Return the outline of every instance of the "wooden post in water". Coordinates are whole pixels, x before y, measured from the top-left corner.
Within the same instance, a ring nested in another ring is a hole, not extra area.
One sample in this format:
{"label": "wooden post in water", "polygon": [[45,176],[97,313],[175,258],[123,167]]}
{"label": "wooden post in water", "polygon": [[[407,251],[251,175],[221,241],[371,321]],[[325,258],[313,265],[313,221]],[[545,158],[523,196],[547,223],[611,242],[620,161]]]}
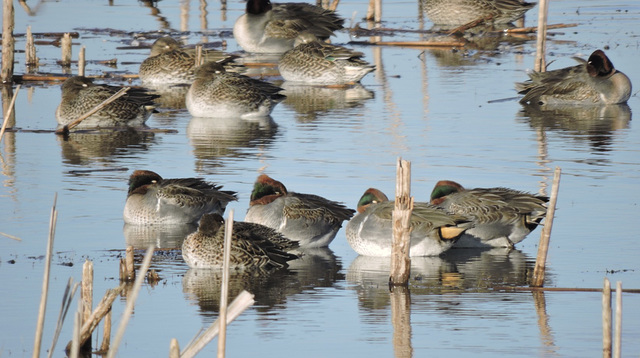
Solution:
{"label": "wooden post in water", "polygon": [[407,286],[409,278],[411,262],[410,257],[410,223],[413,207],[413,199],[410,195],[411,169],[411,163],[398,158],[397,166],[395,206],[392,213],[393,231],[393,237],[391,257],[391,270],[389,282],[390,287],[398,285]]}
{"label": "wooden post in water", "polygon": [[561,171],[560,167],[556,167],[551,192],[551,196],[548,205],[547,212],[543,227],[541,234],[533,277],[530,286],[533,287],[542,287],[544,283],[546,261],[549,245],[551,231],[555,212],[555,208],[558,194]]}
{"label": "wooden post in water", "polygon": [[112,310],[110,306],[107,312],[104,317],[103,326],[103,338],[102,343],[100,349],[101,352],[107,352],[109,348],[110,344],[111,333],[112,321]]}
{"label": "wooden post in water", "polygon": [[15,45],[13,32],[14,28],[14,13],[13,0],[3,0],[3,19],[2,42],[2,65],[0,78],[3,83],[8,84],[13,83],[14,57],[14,47]]}
{"label": "wooden post in water", "polygon": [[612,335],[611,330],[612,326],[611,315],[611,292],[610,281],[605,276],[604,282],[604,286],[602,292],[602,316],[603,338],[603,358],[611,358],[612,350]]}
{"label": "wooden post in water", "polygon": [[85,58],[85,50],[86,52],[85,46],[82,46],[79,52],[78,63],[78,75],[81,76],[85,76],[85,67],[86,63]]}
{"label": "wooden post in water", "polygon": [[31,30],[31,26],[28,25],[26,34],[25,55],[25,63],[27,67],[37,67],[39,63],[39,59],[37,58],[35,45],[33,35]]}
{"label": "wooden post in water", "polygon": [[72,44],[71,37],[69,33],[65,33],[62,38],[61,41],[61,49],[62,53],[61,58],[61,65],[65,67],[67,67],[71,65],[72,55]]}
{"label": "wooden post in water", "polygon": [[616,288],[616,300],[615,323],[613,355],[614,358],[621,358],[621,342],[622,320],[622,285],[621,281],[617,281]]}
{"label": "wooden post in water", "polygon": [[231,241],[233,229],[233,223],[234,211],[231,209],[225,224],[225,230],[223,254],[223,271],[221,293],[219,312],[220,328],[218,338],[218,343],[217,358],[225,358],[226,340],[227,312],[228,300],[229,276]]}
{"label": "wooden post in water", "polygon": [[195,66],[196,67],[198,67],[202,65],[204,61],[203,60],[203,48],[202,44],[198,44],[196,47]]}
{"label": "wooden post in water", "polygon": [[[94,273],[93,264],[91,260],[86,260],[83,266],[83,275],[82,280],[81,299],[83,304],[81,326],[88,322],[90,318],[92,313],[93,301],[93,283]],[[82,348],[90,353],[91,350],[91,340],[90,336],[89,336]]]}
{"label": "wooden post in water", "polygon": [[546,72],[546,62],[545,58],[546,46],[547,24],[548,6],[548,0],[540,0],[538,3],[538,26],[536,48],[536,57],[534,65],[534,70],[538,72]]}
{"label": "wooden post in water", "polygon": [[126,249],[125,254],[125,258],[120,260],[120,281],[134,281],[136,276],[135,272],[134,263],[133,246],[129,245]]}

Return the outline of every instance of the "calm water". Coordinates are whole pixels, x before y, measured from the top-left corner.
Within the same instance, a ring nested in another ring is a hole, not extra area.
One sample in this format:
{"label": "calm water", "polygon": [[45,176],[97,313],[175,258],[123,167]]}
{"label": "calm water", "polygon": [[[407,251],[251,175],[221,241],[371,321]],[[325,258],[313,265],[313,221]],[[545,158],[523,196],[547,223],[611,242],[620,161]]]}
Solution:
{"label": "calm water", "polygon": [[[560,166],[563,172],[548,261],[547,287],[601,287],[604,276],[629,288],[640,288],[640,251],[636,245],[640,194],[640,131],[631,116],[640,109],[640,100],[634,94],[627,106],[556,113],[526,111],[514,100],[490,102],[516,96],[512,83],[526,79],[525,70],[532,68],[535,41],[528,37],[471,46],[460,52],[383,47],[358,47],[378,69],[363,80],[363,87],[346,90],[287,87],[288,100],[275,108],[271,121],[239,124],[196,120],[166,97],[166,107],[148,121],[148,126],[173,132],[122,132],[115,135],[71,134],[67,141],[50,133],[6,133],[1,147],[0,231],[23,238],[19,242],[0,236],[0,356],[31,356],[50,212],[55,192],[59,212],[42,351],[50,346],[64,286],[69,277],[80,280],[82,263],[88,258],[95,263],[95,302],[109,289],[118,285],[118,258],[127,243],[141,248],[151,243],[173,248],[185,233],[140,232],[123,226],[122,213],[128,176],[133,169],[149,168],[167,177],[201,176],[238,192],[241,200],[231,206],[237,220],[243,219],[254,179],[263,172],[284,182],[290,190],[321,195],[354,206],[366,187],[377,187],[393,197],[396,158],[412,161],[412,195],[425,201],[437,179],[453,179],[469,187],[505,186],[535,192],[549,190],[554,167]],[[312,253],[279,275],[258,280],[232,276],[232,294],[245,287],[256,295],[257,303],[229,327],[227,356],[387,357],[392,356],[598,356],[601,351],[601,295],[596,293],[508,293],[489,290],[496,285],[527,285],[537,250],[538,230],[512,251],[455,251],[438,258],[413,259],[410,300],[387,293],[388,261],[356,256],[341,230],[329,249]],[[78,31],[74,44],[86,46],[88,60],[118,59],[117,69],[91,62],[87,73],[134,73],[149,50],[121,48],[151,42],[138,34],[151,31],[180,31],[187,43],[227,41],[227,51],[238,50],[229,30],[244,8],[240,1],[231,1],[225,14],[217,3],[162,1],[155,10],[139,2],[63,1],[32,4],[32,17],[16,4],[16,33],[24,33],[29,24],[33,32]],[[219,277],[209,272],[188,269],[177,251],[156,254],[152,266],[163,278],[158,285],[144,285],[118,355],[125,357],[167,356],[171,337],[185,346],[201,327],[208,326],[217,316]],[[627,74],[638,89],[640,5],[634,1],[583,1],[551,2],[549,23],[578,23],[576,27],[553,30],[548,44],[550,69],[572,65],[571,55],[586,57],[597,48],[605,49],[615,66]],[[59,83],[23,85],[16,103],[16,126],[26,130],[50,130],[56,127],[54,112],[59,100]],[[384,2],[384,28],[428,29],[432,24],[420,17],[417,3],[394,0]],[[640,295],[624,294],[622,356],[640,355]],[[40,71],[60,73],[58,47],[39,44]],[[350,22],[364,17],[367,1],[340,2],[338,12]],[[72,334],[69,317],[53,356],[63,356],[62,348]],[[383,40],[419,40],[417,33],[400,33]],[[126,301],[123,297],[114,304],[114,325],[118,322]],[[363,41],[342,31],[334,42]],[[23,54],[17,54],[16,72],[25,72]],[[535,7],[524,25],[535,26]],[[203,354],[216,354],[214,341]],[[24,49],[24,38],[19,37],[15,48]]]}

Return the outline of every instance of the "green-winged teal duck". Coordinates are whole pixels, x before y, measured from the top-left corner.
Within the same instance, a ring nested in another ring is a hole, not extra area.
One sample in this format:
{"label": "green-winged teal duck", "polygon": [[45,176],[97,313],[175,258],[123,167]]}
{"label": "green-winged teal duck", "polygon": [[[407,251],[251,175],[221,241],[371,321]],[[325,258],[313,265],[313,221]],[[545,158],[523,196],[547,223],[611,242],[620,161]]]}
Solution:
{"label": "green-winged teal duck", "polygon": [[[154,110],[154,99],[159,96],[150,94],[143,88],[130,88],[126,94],[103,108],[80,123],[77,128],[130,126],[135,127],[142,126]],[[67,125],[74,121],[119,91],[122,87],[93,83],[93,79],[81,76],[73,76],[64,81],[61,87],[62,93],[62,99],[55,113],[58,124],[62,126]]]}
{"label": "green-winged teal duck", "polygon": [[447,27],[454,26],[458,26],[481,20],[488,24],[506,24],[514,21],[523,16],[525,12],[535,6],[535,3],[530,3],[519,0],[422,0],[424,3],[424,9],[427,16],[434,25]]}
{"label": "green-winged teal duck", "polygon": [[305,3],[272,3],[268,0],[248,0],[245,14],[241,15],[234,24],[233,33],[237,42],[246,52],[257,53],[282,53],[293,48],[296,37],[303,31],[309,32],[321,39],[325,39],[333,35],[334,31],[342,29],[344,20],[337,16],[334,12],[321,7]]}
{"label": "green-winged teal duck", "polygon": [[221,187],[198,178],[164,179],[156,173],[148,170],[136,170],[131,175],[129,181],[129,188],[123,215],[125,223],[143,225],[161,224],[170,225],[190,223],[196,223],[204,213],[214,213],[223,214],[227,204],[231,201],[237,200],[235,191],[220,191]]}
{"label": "green-winged teal duck", "polygon": [[196,68],[196,78],[186,95],[186,106],[192,116],[199,117],[220,117],[224,118],[235,117],[247,118],[268,116],[276,105],[286,97],[279,93],[283,89],[270,83],[235,73],[228,73],[221,64],[210,62]]}
{"label": "green-winged teal duck", "polygon": [[245,221],[257,223],[273,228],[289,238],[298,241],[302,247],[308,248],[321,247],[327,247],[334,238],[345,220],[349,220],[353,215],[355,211],[346,207],[340,203],[332,201],[316,195],[288,192],[283,184],[263,174],[257,178],[251,196],[250,206],[245,217]]}
{"label": "green-winged teal duck", "polygon": [[[297,255],[289,252],[299,247],[298,243],[288,239],[275,230],[259,224],[234,221],[231,240],[230,267],[237,269],[253,269],[268,270],[287,267],[287,261],[298,259]],[[204,214],[200,220],[197,231],[187,236],[182,245],[182,257],[191,268],[221,268],[223,264],[223,258],[225,223],[223,218],[218,214]]]}
{"label": "green-winged teal duck", "polygon": [[[161,37],[153,43],[149,57],[142,62],[139,69],[139,78],[144,85],[154,86],[163,85],[190,84],[195,80],[196,58],[194,49],[186,49],[182,48],[179,42],[171,37]],[[212,61],[224,64],[234,59],[236,56],[224,54],[222,51],[209,50],[203,52],[204,63]]]}
{"label": "green-winged teal duck", "polygon": [[532,194],[503,187],[466,189],[454,181],[443,180],[436,184],[431,194],[431,203],[451,212],[469,217],[474,222],[474,227],[466,231],[455,246],[460,247],[511,247],[520,242],[533,230],[538,226],[546,214],[548,198],[544,196]]}
{"label": "green-winged teal duck", "polygon": [[279,72],[286,81],[317,85],[336,85],[357,83],[368,73],[376,68],[360,58],[365,54],[340,46],[332,45],[318,40],[316,36],[306,32],[298,36],[295,47],[285,53],[279,62]]}
{"label": "green-winged teal duck", "polygon": [[[358,212],[348,223],[346,227],[346,236],[349,244],[359,255],[368,256],[389,257],[392,251],[393,231],[392,212],[396,203],[389,201],[386,195],[376,188],[368,188],[358,202]],[[411,230],[410,239],[410,256],[436,256],[452,247],[458,238],[472,225],[465,216],[449,213],[443,209],[424,202],[415,202],[410,221]]]}
{"label": "green-winged teal duck", "polygon": [[525,96],[519,101],[524,104],[553,105],[604,105],[625,103],[631,95],[632,86],[629,78],[623,73],[615,69],[612,63],[602,50],[596,50],[590,56],[587,61],[574,57],[579,63],[578,65],[550,71],[529,73],[530,80],[524,82],[516,83],[516,90]]}

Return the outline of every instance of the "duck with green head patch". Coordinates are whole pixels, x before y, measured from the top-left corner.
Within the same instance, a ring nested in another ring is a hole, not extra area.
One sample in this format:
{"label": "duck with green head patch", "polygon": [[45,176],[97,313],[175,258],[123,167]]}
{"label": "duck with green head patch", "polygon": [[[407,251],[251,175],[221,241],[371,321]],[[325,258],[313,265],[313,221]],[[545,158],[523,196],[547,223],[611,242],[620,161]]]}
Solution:
{"label": "duck with green head patch", "polygon": [[316,195],[289,192],[283,184],[263,174],[257,178],[251,196],[250,206],[245,217],[245,221],[257,223],[273,228],[289,238],[298,241],[301,247],[309,248],[322,247],[327,247],[334,238],[345,220],[349,220],[355,211],[346,207],[342,204]]}
{"label": "duck with green head patch", "polygon": [[148,170],[135,170],[129,178],[129,188],[123,215],[125,223],[140,225],[170,225],[196,223],[206,213],[212,213],[223,214],[228,203],[237,200],[235,191],[222,191],[220,186],[207,182],[200,178],[164,179],[156,173]]}
{"label": "duck with green head patch", "polygon": [[538,226],[546,214],[548,197],[501,187],[466,189],[454,181],[444,180],[436,184],[431,194],[431,203],[451,212],[469,217],[474,222],[474,227],[466,231],[455,246],[460,247],[512,247],[523,240],[533,230]]}
{"label": "duck with green head patch", "polygon": [[[368,256],[387,257],[391,255],[392,249],[393,231],[392,213],[396,203],[389,200],[386,195],[376,188],[368,188],[358,202],[358,212],[348,223],[346,227],[347,242],[359,255]],[[468,218],[462,215],[452,214],[438,207],[422,202],[415,202],[410,221],[410,256],[436,256],[452,247],[459,237],[472,226]]]}

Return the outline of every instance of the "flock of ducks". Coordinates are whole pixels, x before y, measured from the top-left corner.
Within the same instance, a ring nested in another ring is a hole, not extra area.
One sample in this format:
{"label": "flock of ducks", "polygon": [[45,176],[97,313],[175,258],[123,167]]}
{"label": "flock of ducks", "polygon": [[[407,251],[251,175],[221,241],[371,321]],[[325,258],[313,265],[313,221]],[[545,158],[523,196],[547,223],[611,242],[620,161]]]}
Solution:
{"label": "flock of ducks", "polygon": [[[376,188],[367,189],[357,204],[357,212],[341,203],[311,194],[291,192],[280,182],[262,173],[256,180],[244,222],[234,222],[231,249],[231,265],[239,269],[253,268],[263,270],[286,267],[287,261],[299,258],[308,249],[328,247],[345,221],[347,242],[359,255],[385,257],[391,255],[393,201]],[[502,247],[512,248],[540,224],[546,213],[548,198],[506,188],[487,188],[467,189],[452,181],[439,181],[434,188],[429,202],[415,202],[411,218],[411,256],[436,256],[453,247],[472,247],[479,248]],[[182,254],[189,267],[214,268],[222,266],[224,227],[223,214],[228,203],[238,199],[234,191],[221,191],[221,186],[206,182],[199,178],[163,179],[156,173],[145,170],[137,170],[130,176],[128,193],[123,215],[125,223],[139,225],[183,225],[199,223],[197,231],[187,236],[182,244]]]}
{"label": "flock of ducks", "polygon": [[[234,267],[269,270],[286,267],[288,261],[298,259],[307,248],[328,247],[345,221],[347,241],[358,254],[366,256],[389,256],[391,251],[393,201],[376,188],[367,189],[357,204],[357,212],[340,203],[316,195],[291,192],[280,182],[261,174],[255,183],[245,221],[233,223],[231,262]],[[248,0],[245,13],[236,22],[233,29],[234,38],[246,52],[280,54],[279,70],[284,80],[310,85],[340,85],[356,83],[375,68],[362,59],[363,53],[324,42],[343,26],[344,21],[336,13],[313,5],[301,3],[272,4],[269,0]],[[454,181],[439,181],[434,188],[429,201],[416,203],[411,217],[411,256],[438,255],[453,247],[512,247],[524,239],[545,217],[549,198],[506,188],[488,188],[466,189]],[[161,37],[153,44],[150,55],[140,66],[139,75],[143,86],[174,85],[189,86],[185,101],[187,109],[193,117],[242,119],[269,116],[275,106],[286,97],[279,86],[237,73],[233,63],[235,56],[213,51],[204,55],[204,64],[196,66],[195,54],[182,48],[177,41],[169,37]],[[165,179],[153,171],[137,170],[131,174],[123,216],[125,223],[133,225],[183,225],[199,223],[198,229],[184,240],[182,250],[184,259],[190,267],[221,267],[224,230],[223,214],[228,203],[237,200],[237,192],[221,190],[221,186],[197,178]],[[616,69],[605,53],[598,49],[586,60],[578,59],[578,65],[553,71],[530,73],[528,81],[516,84],[517,91],[522,94],[521,103],[535,105],[606,105],[626,102],[631,95],[631,84],[628,77]],[[509,23],[535,5],[518,0],[425,0],[425,10],[435,24],[454,26],[480,18],[495,23]],[[143,88],[133,88],[125,95],[82,122],[82,127],[142,126],[153,111],[153,101],[158,96]],[[119,87],[96,84],[90,79],[76,75],[62,83],[62,100],[55,113],[59,125],[66,125],[116,92]]]}

